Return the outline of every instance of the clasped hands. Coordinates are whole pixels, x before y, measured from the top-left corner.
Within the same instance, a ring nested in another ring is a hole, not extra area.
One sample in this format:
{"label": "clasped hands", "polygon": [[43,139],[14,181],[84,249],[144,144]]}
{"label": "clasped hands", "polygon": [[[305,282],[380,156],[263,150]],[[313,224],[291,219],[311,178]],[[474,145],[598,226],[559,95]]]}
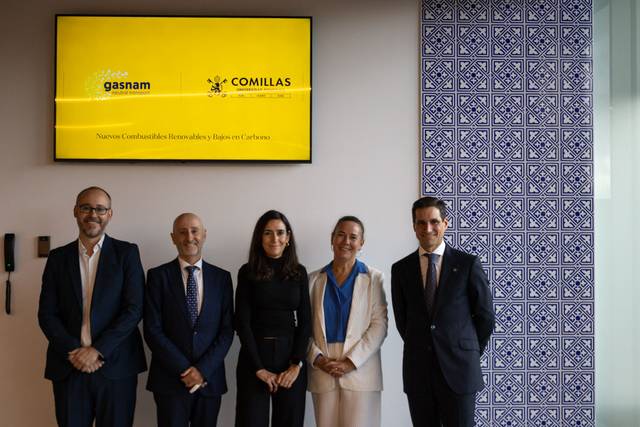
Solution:
{"label": "clasped hands", "polygon": [[322,370],[335,378],[339,378],[348,373],[356,369],[355,365],[353,364],[351,360],[347,358],[342,360],[333,359],[325,357],[325,356],[321,354],[315,359],[314,366]]}
{"label": "clasped hands", "polygon": [[102,367],[104,363],[99,352],[93,347],[89,346],[87,347],[80,347],[68,353],[68,359],[74,368],[84,373],[93,373]]}
{"label": "clasped hands", "polygon": [[181,373],[181,380],[187,389],[191,389],[196,385],[200,387],[205,384],[204,378],[197,368],[191,365],[188,369]]}
{"label": "clasped hands", "polygon": [[292,364],[284,371],[278,374],[271,372],[264,368],[256,371],[256,376],[262,381],[267,384],[270,393],[276,393],[279,387],[290,388],[296,380],[299,374],[301,367],[296,364]]}

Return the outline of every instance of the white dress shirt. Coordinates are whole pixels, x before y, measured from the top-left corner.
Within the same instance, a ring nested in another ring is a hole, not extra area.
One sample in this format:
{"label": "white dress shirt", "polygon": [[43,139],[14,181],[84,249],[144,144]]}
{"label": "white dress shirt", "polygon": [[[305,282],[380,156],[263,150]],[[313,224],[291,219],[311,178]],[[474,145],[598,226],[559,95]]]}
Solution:
{"label": "white dress shirt", "polygon": [[182,274],[183,284],[186,297],[187,291],[187,286],[188,272],[185,267],[192,266],[196,267],[194,274],[197,286],[197,304],[198,314],[199,314],[202,306],[203,296],[203,281],[202,266],[203,262],[201,257],[195,264],[190,264],[182,259],[178,257],[180,268]]}
{"label": "white dress shirt", "polygon": [[79,258],[83,303],[83,310],[80,341],[83,347],[88,347],[92,345],[91,330],[91,307],[96,275],[101,251],[105,236],[103,235],[94,247],[92,255],[89,256],[87,250],[78,238],[79,254]]}
{"label": "white dress shirt", "polygon": [[[426,286],[426,279],[429,261],[428,257],[423,255],[430,253],[420,247],[418,247],[421,273],[423,287]],[[441,243],[432,253],[439,255],[438,259],[436,263],[436,288],[439,284],[440,277],[442,262],[446,244],[444,240]]]}

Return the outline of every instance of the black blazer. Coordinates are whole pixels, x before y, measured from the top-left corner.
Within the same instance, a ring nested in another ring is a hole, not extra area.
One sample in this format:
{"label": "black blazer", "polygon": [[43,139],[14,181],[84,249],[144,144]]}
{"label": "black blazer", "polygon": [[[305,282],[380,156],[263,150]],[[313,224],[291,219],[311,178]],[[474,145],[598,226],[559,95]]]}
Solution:
{"label": "black blazer", "polygon": [[195,366],[209,384],[200,390],[205,396],[220,395],[227,391],[224,360],[233,340],[232,316],[233,312],[232,283],[230,273],[203,261],[203,300],[200,313],[194,329],[191,327],[179,261],[177,259],[148,271],[144,318],[144,331],[145,339],[152,353],[152,358],[147,385],[147,389],[160,394],[187,394],[188,391],[180,380],[180,374],[191,366]]}
{"label": "black blazer", "polygon": [[418,250],[392,265],[392,299],[397,329],[404,341],[403,364],[403,375],[404,391],[408,393],[426,393],[427,379],[430,374],[426,356],[432,345],[447,384],[457,394],[475,393],[484,387],[480,364],[480,356],[486,347],[495,323],[492,299],[487,278],[477,257],[452,248],[446,244],[432,319],[428,315],[424,298]]}
{"label": "black blazer", "polygon": [[[110,379],[125,378],[146,370],[146,362],[140,333],[137,327],[143,313],[144,275],[137,245],[105,236],[98,263],[91,305],[91,324],[92,346],[100,352],[104,359],[104,365],[97,372]],[[39,324],[49,342],[46,361],[45,378],[52,380],[61,380],[67,377],[74,368],[68,360],[68,353],[80,346],[80,333],[82,321],[82,291],[79,261],[78,240],[50,251],[43,275],[38,314]]]}

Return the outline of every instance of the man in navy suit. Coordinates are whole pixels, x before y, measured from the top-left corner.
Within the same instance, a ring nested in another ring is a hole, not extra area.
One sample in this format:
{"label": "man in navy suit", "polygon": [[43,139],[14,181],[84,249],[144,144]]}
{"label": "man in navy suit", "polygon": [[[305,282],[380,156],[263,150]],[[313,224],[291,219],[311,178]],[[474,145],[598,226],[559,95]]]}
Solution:
{"label": "man in navy suit", "polygon": [[38,314],[39,324],[49,342],[47,352],[45,378],[52,380],[57,421],[60,426],[91,427],[95,418],[96,426],[132,426],[136,399],[137,374],[147,369],[140,333],[137,327],[143,311],[144,276],[137,245],[111,238],[104,233],[113,213],[110,194],[98,187],[89,187],[78,194],[73,211],[79,230],[79,239],[50,252],[43,275]]}
{"label": "man in navy suit", "polygon": [[443,239],[448,223],[445,203],[438,198],[424,197],[415,201],[412,208],[413,228],[420,244],[419,249],[392,265],[392,297],[396,326],[404,342],[403,361],[403,381],[414,426],[474,426],[475,394],[484,387],[480,363],[480,357],[487,345],[494,326],[494,314],[491,294],[486,275],[477,257],[455,249],[445,243]]}
{"label": "man in navy suit", "polygon": [[152,355],[147,387],[154,394],[157,410],[158,427],[212,426],[216,424],[221,402],[221,397],[227,390],[224,361],[233,339],[232,316],[233,308],[231,275],[227,271],[202,261],[202,250],[206,237],[206,231],[199,217],[189,212],[178,216],[174,222],[171,237],[178,251],[178,258],[148,271],[144,319],[144,334]]}

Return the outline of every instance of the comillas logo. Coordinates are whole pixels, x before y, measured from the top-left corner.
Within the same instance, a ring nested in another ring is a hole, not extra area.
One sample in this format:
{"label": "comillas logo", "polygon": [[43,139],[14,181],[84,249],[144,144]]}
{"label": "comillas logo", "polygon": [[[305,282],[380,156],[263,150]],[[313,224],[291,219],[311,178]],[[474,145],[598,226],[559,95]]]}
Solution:
{"label": "comillas logo", "polygon": [[291,77],[234,77],[231,80],[231,85],[239,87],[261,87],[265,88],[282,87],[287,87],[291,86]]}
{"label": "comillas logo", "polygon": [[223,87],[228,83],[238,92],[244,92],[277,91],[283,88],[291,87],[292,83],[291,77],[255,77],[235,76],[227,78],[216,75],[213,79],[209,77],[206,81],[209,86],[208,95],[210,97],[218,96],[225,97],[230,92]]}
{"label": "comillas logo", "polygon": [[218,96],[224,97],[227,95],[223,91],[223,84],[228,83],[226,78],[222,79],[220,76],[216,75],[213,79],[209,78],[207,79],[207,83],[209,83],[210,87],[208,95],[209,97]]}

